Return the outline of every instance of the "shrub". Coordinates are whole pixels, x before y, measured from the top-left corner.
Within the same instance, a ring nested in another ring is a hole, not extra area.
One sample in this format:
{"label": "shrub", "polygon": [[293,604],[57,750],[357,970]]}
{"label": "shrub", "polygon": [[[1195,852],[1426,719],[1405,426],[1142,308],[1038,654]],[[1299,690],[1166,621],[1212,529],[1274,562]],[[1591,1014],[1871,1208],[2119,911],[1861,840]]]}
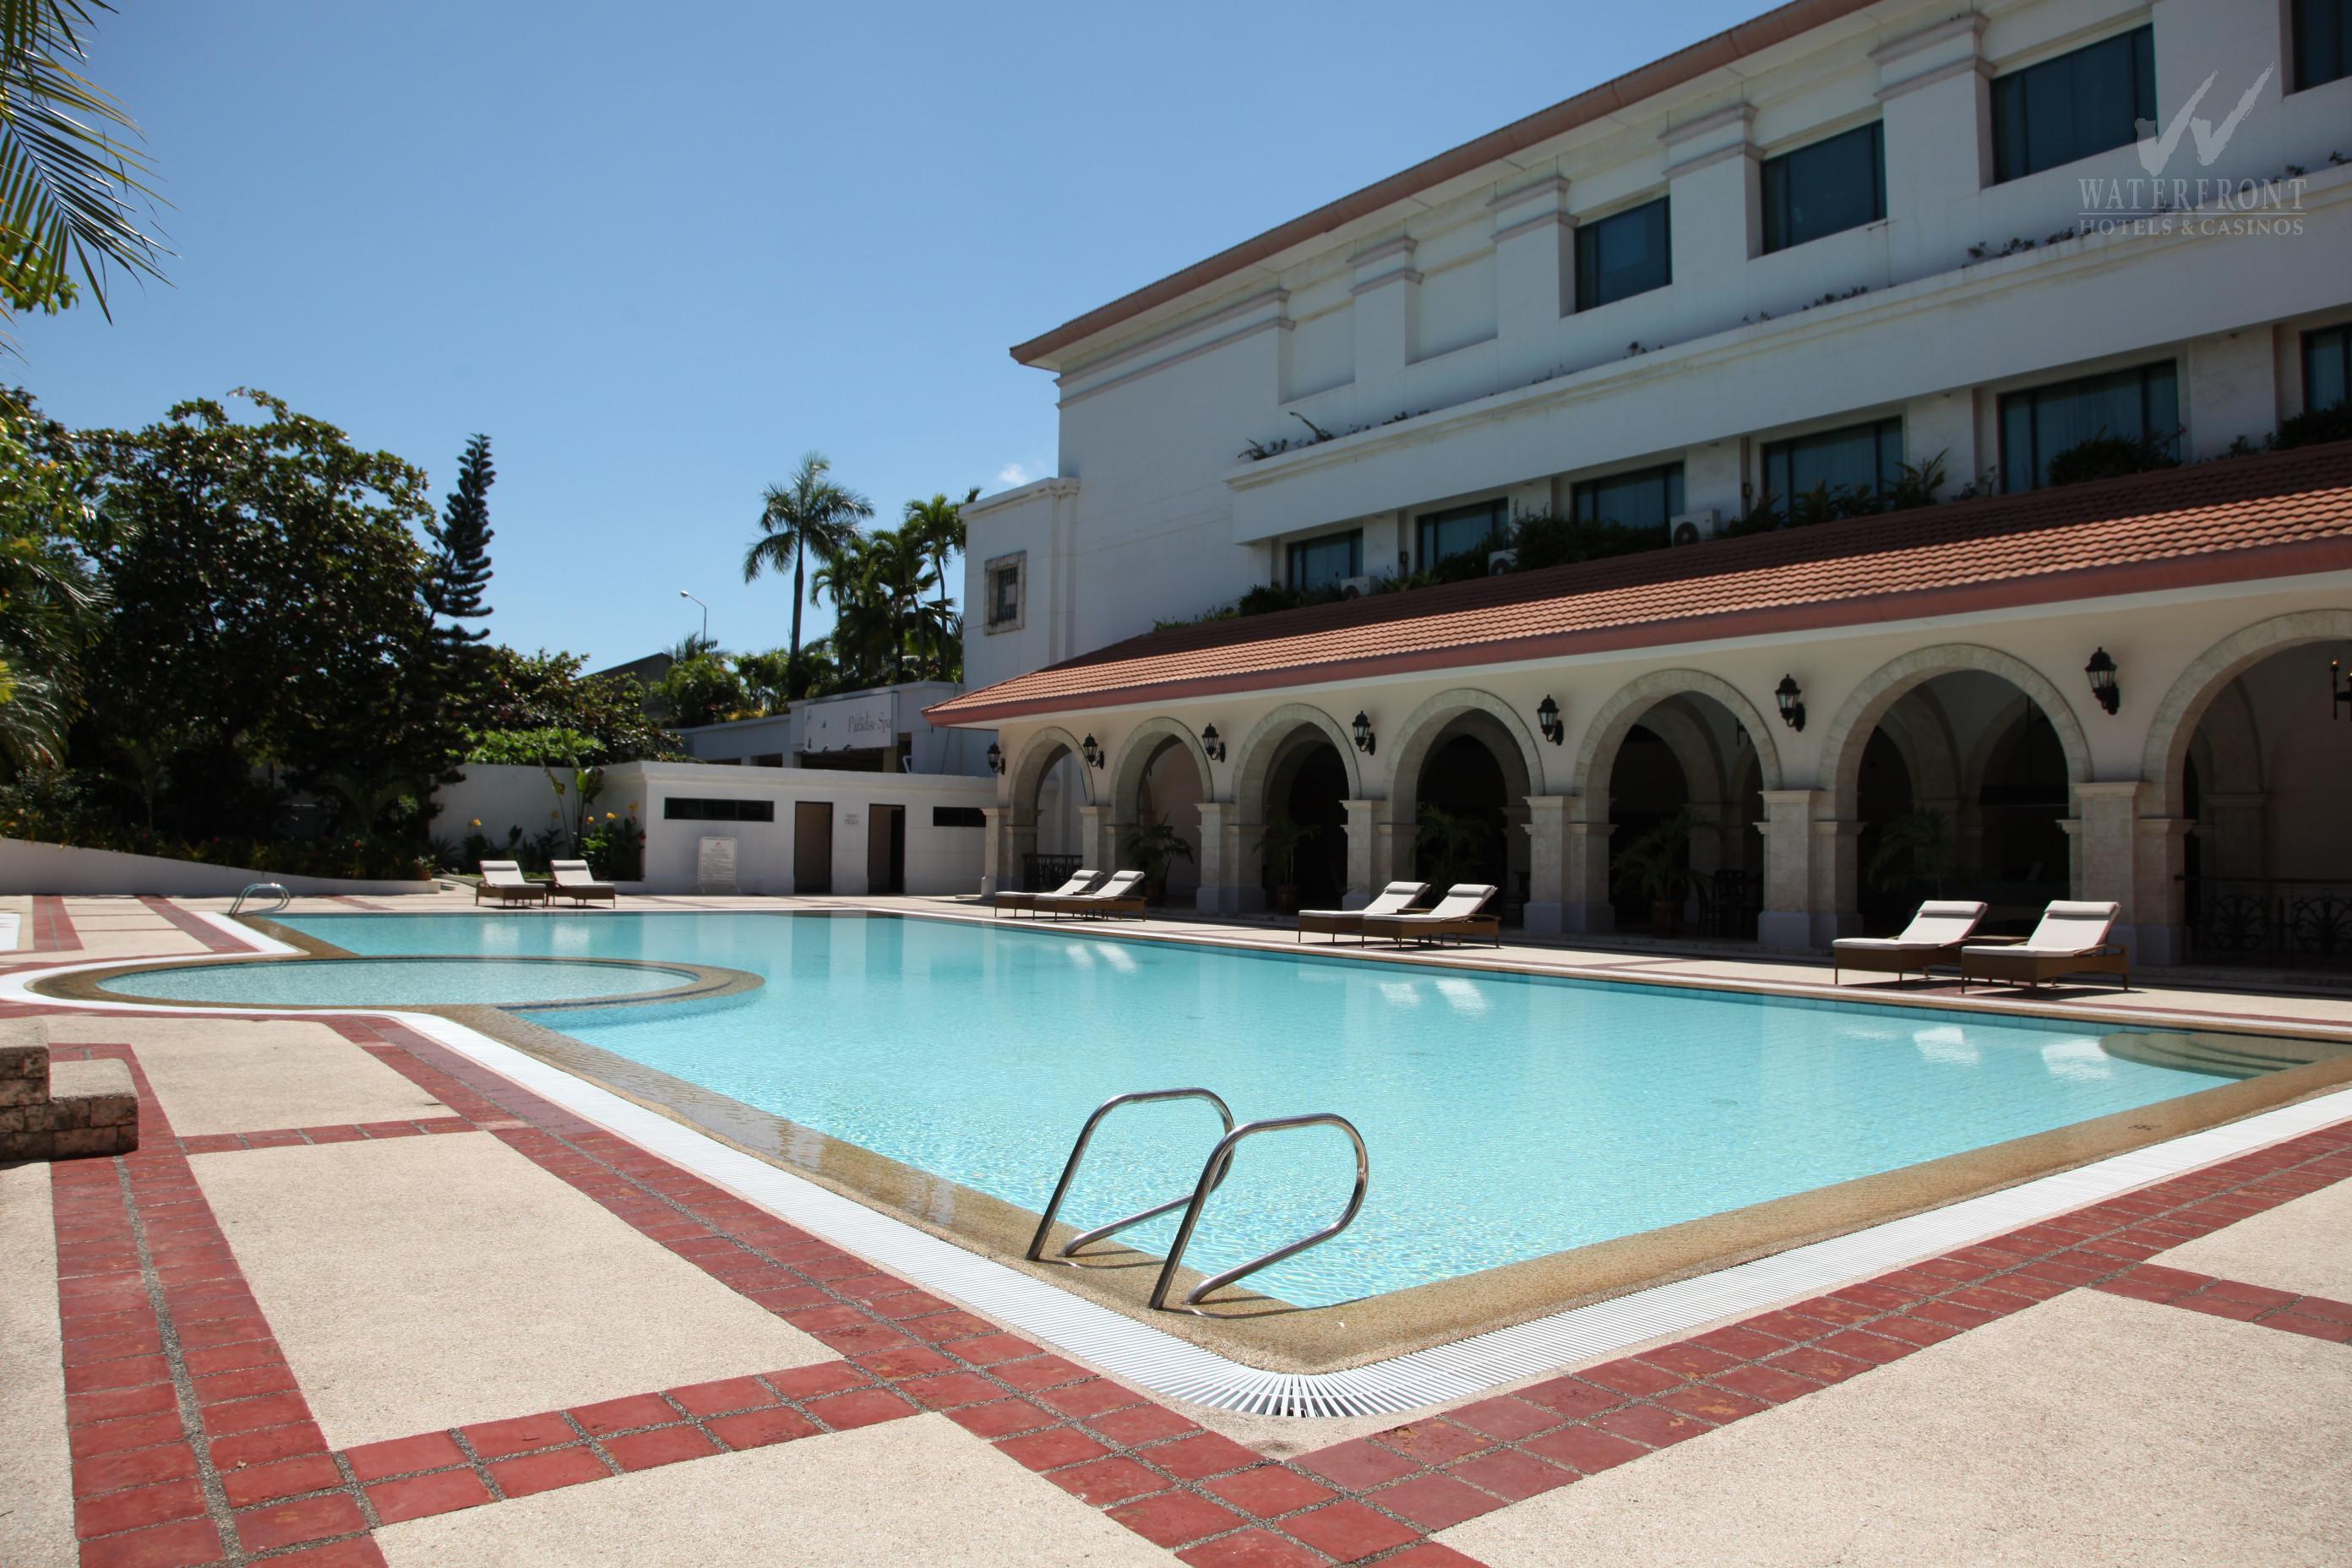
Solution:
{"label": "shrub", "polygon": [[2050,458],[2045,481],[2051,488],[2177,467],[2177,432],[2132,438],[2112,436],[2103,430]]}

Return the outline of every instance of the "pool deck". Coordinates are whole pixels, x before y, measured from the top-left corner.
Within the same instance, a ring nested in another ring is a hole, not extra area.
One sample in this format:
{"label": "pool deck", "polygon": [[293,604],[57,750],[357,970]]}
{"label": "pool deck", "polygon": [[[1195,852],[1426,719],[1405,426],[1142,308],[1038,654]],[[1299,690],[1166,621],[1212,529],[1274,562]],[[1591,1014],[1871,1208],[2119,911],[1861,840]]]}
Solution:
{"label": "pool deck", "polygon": [[[1975,1245],[1589,1365],[1561,1367],[1412,1420],[1283,1421],[1188,1410],[1143,1394],[818,1238],[400,1025],[378,1018],[100,1014],[40,1004],[58,1057],[125,1060],[141,1092],[142,1149],[125,1157],[0,1170],[0,1564],[128,1564],[1138,1563],[1180,1560],[1197,1568],[1722,1562],[2343,1563],[2352,1535],[2352,1118]],[[0,972],[236,950],[197,912],[225,900],[0,899],[22,929]],[[2170,988],[2059,994],[2080,1016],[2352,1036],[2352,996]],[[1826,969],[1733,954],[1684,957],[1528,942],[1482,958],[1548,972],[1817,992]],[[1290,946],[1271,926],[1154,920],[1147,934]],[[298,902],[293,912],[467,909],[467,894]],[[865,901],[646,898],[625,908],[807,908]],[[971,907],[908,899],[892,906],[970,914]]]}

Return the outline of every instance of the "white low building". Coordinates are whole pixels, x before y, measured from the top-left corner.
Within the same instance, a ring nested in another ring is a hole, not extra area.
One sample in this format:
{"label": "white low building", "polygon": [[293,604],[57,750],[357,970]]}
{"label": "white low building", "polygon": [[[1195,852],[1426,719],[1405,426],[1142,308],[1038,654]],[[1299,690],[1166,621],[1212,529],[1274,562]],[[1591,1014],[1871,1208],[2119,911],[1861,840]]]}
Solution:
{"label": "white low building", "polygon": [[686,728],[679,731],[686,749],[697,761],[764,767],[809,767],[980,776],[986,772],[985,752],[992,734],[933,727],[923,710],[955,697],[964,689],[950,681],[911,683],[799,700],[784,713]]}
{"label": "white low building", "polygon": [[[1058,475],[966,506],[969,693],[931,709],[935,722],[997,728],[1005,759],[987,874],[1007,886],[1078,858],[1118,860],[1138,824],[1165,821],[1188,839],[1202,908],[1247,910],[1276,894],[1360,900],[1391,876],[1470,868],[1493,874],[1530,928],[1584,932],[1662,921],[1794,948],[1886,921],[1929,887],[1988,897],[2011,922],[2053,896],[2114,898],[2141,961],[2336,962],[2352,953],[2352,832],[2340,807],[2352,729],[2330,662],[2352,651],[2352,448],[2294,445],[2352,378],[2352,31],[2343,0],[2024,0],[1964,11],[1901,0],[1819,0],[1783,7],[1342,198],[1014,347],[1058,387]],[[1446,569],[1528,515],[1579,539],[1654,539],[1654,551],[1389,595],[1380,580]],[[1663,898],[1620,875],[1632,843],[1662,821],[1687,826],[1689,884]],[[1931,498],[1941,503],[1762,532],[1816,496]],[[1338,604],[1170,627],[1269,586],[1360,595]],[[2178,458],[2179,468],[2076,485],[2088,438]]]}

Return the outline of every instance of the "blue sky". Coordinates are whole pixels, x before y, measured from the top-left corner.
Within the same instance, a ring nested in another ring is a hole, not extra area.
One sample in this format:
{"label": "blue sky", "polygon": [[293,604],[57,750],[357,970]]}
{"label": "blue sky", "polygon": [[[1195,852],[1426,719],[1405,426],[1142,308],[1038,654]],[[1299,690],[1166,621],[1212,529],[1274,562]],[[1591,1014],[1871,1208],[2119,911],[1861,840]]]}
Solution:
{"label": "blue sky", "polygon": [[667,645],[699,624],[681,588],[709,602],[712,634],[735,649],[784,642],[790,586],[740,581],[761,489],[815,448],[891,522],[908,497],[1006,486],[1051,472],[1055,454],[1051,380],[1010,361],[1007,346],[1298,213],[1757,13],[1758,0],[1644,8],[1562,4],[878,6],[725,4],[703,7],[431,0],[121,0],[94,39],[90,71],[142,121],[162,177],[173,286],[120,287],[111,326],[92,308],[20,324],[21,380],[72,425],[147,424],[174,400],[255,384],[428,468],[441,495],[469,432],[494,438],[495,636],[614,662]]}

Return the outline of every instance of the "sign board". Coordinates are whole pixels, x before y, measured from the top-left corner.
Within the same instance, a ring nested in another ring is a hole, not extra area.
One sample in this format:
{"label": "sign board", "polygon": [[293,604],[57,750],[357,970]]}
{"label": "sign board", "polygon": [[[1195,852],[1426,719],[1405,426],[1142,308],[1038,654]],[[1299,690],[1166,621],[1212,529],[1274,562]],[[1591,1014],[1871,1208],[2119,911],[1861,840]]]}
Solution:
{"label": "sign board", "polygon": [[896,743],[896,694],[887,691],[807,703],[800,709],[803,719],[800,748],[805,752],[819,752],[859,749],[888,748]]}
{"label": "sign board", "polygon": [[737,839],[730,837],[707,837],[699,839],[695,891],[698,893],[732,893],[736,891]]}

